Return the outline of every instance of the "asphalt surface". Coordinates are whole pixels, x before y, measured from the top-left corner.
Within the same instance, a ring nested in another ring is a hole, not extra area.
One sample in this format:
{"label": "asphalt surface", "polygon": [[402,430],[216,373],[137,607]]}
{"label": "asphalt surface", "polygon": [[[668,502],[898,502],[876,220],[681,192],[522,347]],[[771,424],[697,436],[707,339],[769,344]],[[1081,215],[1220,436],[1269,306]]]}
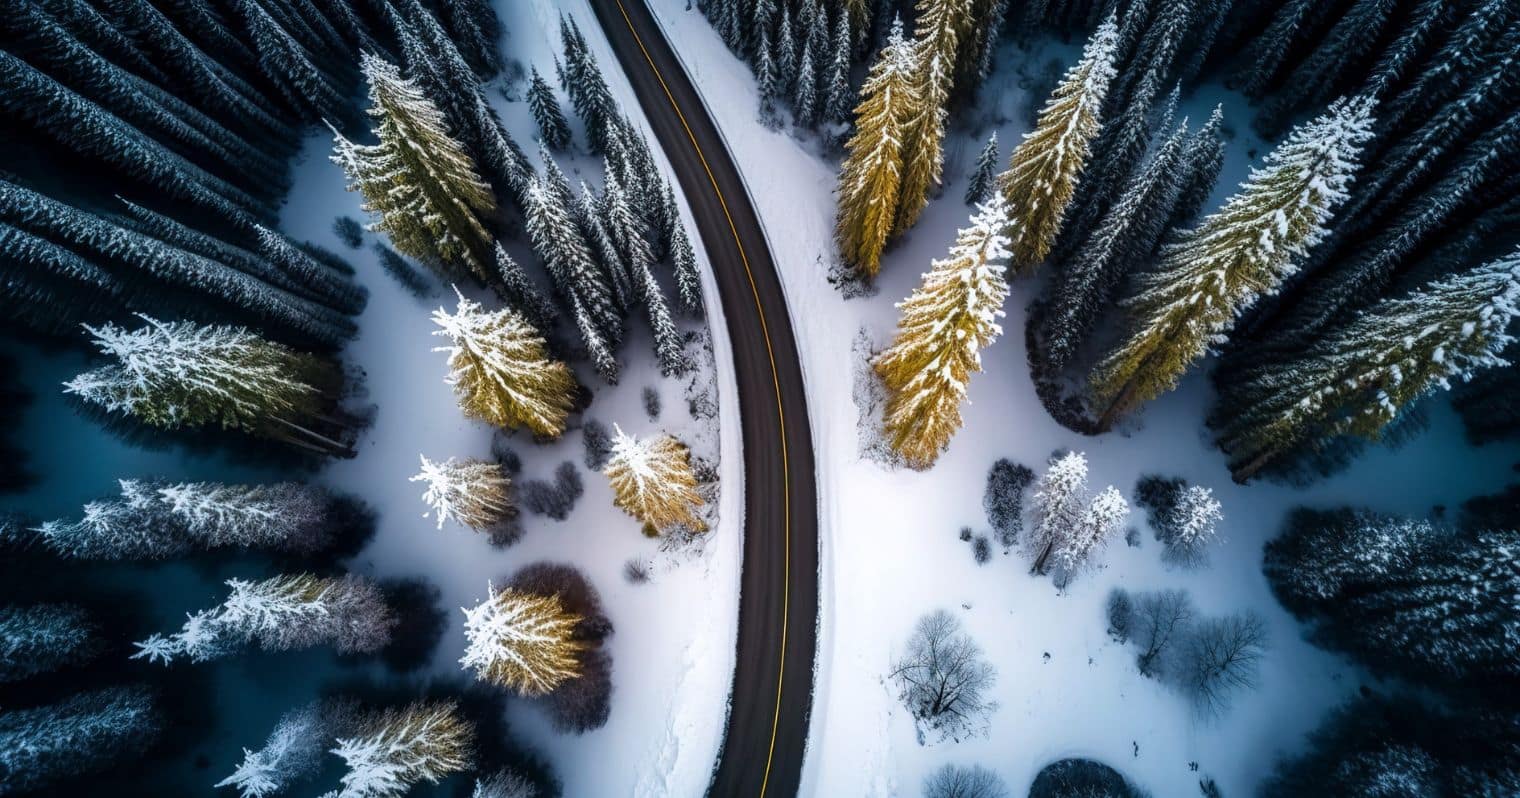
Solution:
{"label": "asphalt surface", "polygon": [[737,169],[716,126],[643,0],[590,0],[690,205],[717,282],[732,346],[740,403],[745,481],[745,528],[736,665],[727,730],[708,794],[715,797],[792,796],[798,792],[811,703],[816,636],[818,559],[817,510],[813,448],[797,348],[781,285],[765,236]]}

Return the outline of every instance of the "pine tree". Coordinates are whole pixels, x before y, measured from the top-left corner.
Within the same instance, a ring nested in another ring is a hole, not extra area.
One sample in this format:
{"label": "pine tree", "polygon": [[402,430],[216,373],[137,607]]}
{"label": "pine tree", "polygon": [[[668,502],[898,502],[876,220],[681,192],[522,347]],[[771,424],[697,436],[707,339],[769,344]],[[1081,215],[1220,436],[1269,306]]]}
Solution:
{"label": "pine tree", "polygon": [[818,77],[813,41],[811,37],[803,43],[795,85],[792,97],[792,105],[794,121],[800,127],[811,127],[816,124],[819,107],[819,101],[817,89]]}
{"label": "pine tree", "polygon": [[575,215],[575,201],[567,179],[546,152],[540,151],[546,167],[542,181],[546,194],[529,198],[527,226],[535,248],[565,297],[576,296],[603,338],[614,348],[622,339],[624,320],[609,270],[597,263],[591,254],[590,245]]}
{"label": "pine tree", "polygon": [[600,69],[573,20],[561,18],[561,37],[564,44],[567,83],[565,87],[569,94],[574,108],[584,124],[593,153],[606,153],[608,138],[614,134],[614,127],[620,115],[617,104],[601,73]]}
{"label": "pine tree", "polygon": [[761,28],[757,36],[759,42],[755,72],[760,102],[761,120],[768,125],[775,127],[776,103],[781,94],[783,81],[779,74],[779,69],[771,53],[770,36],[766,29]]}
{"label": "pine tree", "polygon": [[913,226],[927,203],[930,190],[940,182],[943,165],[943,141],[948,102],[953,86],[955,62],[960,32],[969,13],[970,0],[919,0],[917,28],[913,45],[913,101],[903,108],[903,163],[896,215],[893,226],[894,235],[901,235]]}
{"label": "pine tree", "polygon": [[69,604],[38,604],[0,607],[0,684],[17,681],[88,661],[100,648],[97,627],[83,609]]}
{"label": "pine tree", "polygon": [[894,21],[886,43],[861,90],[862,100],[855,110],[856,132],[845,146],[848,154],[841,168],[835,236],[844,259],[866,277],[873,278],[879,271],[881,253],[893,229],[902,177],[903,119],[907,110],[918,103],[912,77],[914,66],[912,46],[904,40],[900,21]]}
{"label": "pine tree", "polygon": [[219,606],[191,614],[180,631],[167,636],[156,633],[136,645],[139,651],[131,657],[167,663],[182,655],[197,663],[226,656],[244,645],[257,644],[262,650],[274,652],[303,649],[326,643],[342,654],[371,653],[388,644],[395,621],[377,585],[359,576],[321,577],[306,573],[278,576],[261,581],[227,580],[231,593]]}
{"label": "pine tree", "polygon": [[577,296],[571,300],[573,319],[580,333],[582,342],[593,363],[594,368],[600,376],[610,384],[616,384],[619,374],[619,367],[608,343],[603,337]]}
{"label": "pine tree", "polygon": [[516,515],[517,509],[513,502],[511,481],[498,463],[476,459],[457,460],[452,457],[443,462],[434,462],[419,454],[422,470],[408,481],[426,483],[423,499],[435,516],[437,528],[441,529],[445,522],[452,520],[476,530],[487,530]]}
{"label": "pine tree", "polygon": [[1206,559],[1206,547],[1218,538],[1217,525],[1223,518],[1220,502],[1213,498],[1211,489],[1193,485],[1185,488],[1180,492],[1164,526],[1167,531],[1164,537],[1158,529],[1158,536],[1167,547],[1164,557],[1169,561],[1189,566],[1200,564]]}
{"label": "pine tree", "polygon": [[229,776],[216,783],[215,787],[236,787],[242,798],[267,798],[287,790],[294,784],[316,774],[326,741],[344,713],[341,707],[333,706],[331,702],[315,702],[307,706],[283,714],[263,746],[257,750],[243,749],[244,759]]}
{"label": "pine tree", "polygon": [[520,774],[507,769],[503,769],[477,780],[472,791],[470,798],[538,798],[540,792],[533,784]]}
{"label": "pine tree", "polygon": [[549,301],[532,282],[522,267],[497,242],[494,247],[497,279],[493,283],[499,286],[503,297],[520,313],[542,332],[548,332],[552,327],[557,314]]}
{"label": "pine tree", "polygon": [[1054,373],[1070,364],[1083,344],[1087,342],[1100,314],[1112,301],[1127,270],[1138,271],[1146,266],[1164,231],[1183,187],[1178,179],[1187,132],[1185,122],[1171,134],[1141,171],[1134,175],[1089,238],[1052,278],[1049,302],[1031,319],[1039,344],[1030,356],[1042,362],[1042,369]]}
{"label": "pine tree", "polygon": [[999,149],[996,130],[994,131],[979,155],[969,179],[965,195],[966,205],[978,205],[987,201],[989,193],[993,191],[995,185],[996,171],[999,160]]}
{"label": "pine tree", "polygon": [[163,727],[163,719],[156,708],[151,694],[144,688],[113,687],[74,694],[58,703],[0,712],[0,793],[21,794],[56,786],[57,782],[95,771],[144,751],[156,738]]}
{"label": "pine tree", "polygon": [[1191,225],[1206,204],[1213,191],[1223,166],[1225,145],[1222,133],[1223,120],[1222,105],[1217,105],[1203,128],[1188,141],[1182,160],[1182,185],[1178,199],[1167,224],[1168,229]]}
{"label": "pine tree", "polygon": [[297,482],[250,485],[216,483],[166,483],[120,480],[120,498],[88,502],[79,521],[49,521],[36,528],[42,545],[62,557],[93,560],[162,559],[194,551],[227,548],[257,548],[305,554],[328,548],[348,506],[323,488]]}
{"label": "pine tree", "polygon": [[1068,71],[1040,113],[1035,129],[1027,134],[1011,156],[1008,170],[999,176],[999,188],[1009,204],[1013,221],[1010,233],[1014,266],[1027,270],[1045,258],[1058,235],[1065,210],[1072,197],[1088,155],[1089,144],[1100,128],[1099,114],[1114,70],[1112,58],[1118,41],[1118,32],[1111,17],[1099,27],[1085,46],[1082,59]]}
{"label": "pine tree", "polygon": [[459,305],[452,315],[441,307],[433,313],[433,321],[441,328],[433,333],[449,338],[451,345],[435,349],[449,353],[449,383],[453,385],[465,414],[502,428],[527,427],[537,435],[554,438],[563,433],[576,389],[574,376],[565,364],[549,359],[544,339],[522,318],[510,310],[489,312],[457,292]]}
{"label": "pine tree", "polygon": [[1469,272],[1443,279],[1405,297],[1384,300],[1292,361],[1256,370],[1223,400],[1230,415],[1215,414],[1222,447],[1230,454],[1234,477],[1242,483],[1275,459],[1306,444],[1317,445],[1339,434],[1375,439],[1413,402],[1458,378],[1465,380],[1483,369],[1509,365],[1499,354],[1513,340],[1506,330],[1520,310],[1520,250]]}
{"label": "pine tree", "polygon": [[1077,524],[1052,552],[1057,570],[1057,586],[1064,589],[1079,571],[1087,565],[1092,556],[1106,546],[1107,542],[1118,534],[1130,512],[1130,506],[1116,488],[1110,486],[1101,491],[1088,505],[1081,515]]}
{"label": "pine tree", "polygon": [[1031,574],[1046,574],[1051,554],[1069,538],[1081,523],[1086,510],[1088,465],[1084,454],[1077,452],[1070,452],[1053,460],[1034,485],[1033,494],[1033,523],[1024,543],[1024,553],[1032,561]]}
{"label": "pine tree", "polygon": [[1263,106],[1256,122],[1257,128],[1267,134],[1274,135],[1283,129],[1288,118],[1306,107],[1315,107],[1326,102],[1348,74],[1354,74],[1394,21],[1394,17],[1401,4],[1396,0],[1357,0],[1335,24],[1307,58],[1302,59],[1282,81],[1283,87]]}
{"label": "pine tree", "polygon": [[1481,0],[1449,35],[1408,87],[1387,99],[1380,125],[1388,130],[1403,130],[1407,120],[1429,114],[1455,94],[1461,85],[1476,69],[1489,49],[1504,32],[1516,15],[1513,5],[1503,0]]}
{"label": "pine tree", "polygon": [[701,284],[694,252],[684,226],[678,216],[673,228],[672,259],[680,303],[685,312],[694,317],[700,317],[703,313],[703,301]]}
{"label": "pine tree", "polygon": [[1229,85],[1238,86],[1246,95],[1259,96],[1272,84],[1288,54],[1305,34],[1305,29],[1312,25],[1315,17],[1320,13],[1319,8],[1328,5],[1317,0],[1288,0],[1280,6],[1268,25],[1240,56],[1240,64]]}
{"label": "pine tree", "polygon": [[843,125],[848,123],[850,114],[850,104],[852,96],[850,81],[851,57],[854,49],[848,11],[842,11],[836,14],[830,55],[824,77],[825,93],[823,99],[822,116],[825,123],[832,125]]}
{"label": "pine tree", "polygon": [[494,267],[490,237],[479,217],[496,212],[496,202],[490,190],[480,179],[473,162],[449,133],[438,110],[411,82],[402,78],[394,66],[367,54],[361,64],[369,84],[372,107],[366,112],[377,121],[378,145],[354,145],[334,129],[335,149],[333,161],[343,167],[353,189],[365,196],[365,209],[379,218],[369,229],[387,233],[396,248],[431,265],[449,278],[468,273],[482,280],[490,280]]}
{"label": "pine tree", "polygon": [[776,68],[780,92],[784,95],[796,82],[798,70],[798,50],[792,20],[790,2],[780,2],[780,20],[777,26],[773,43],[774,51],[772,58]]}
{"label": "pine tree", "polygon": [[512,689],[522,695],[533,697],[546,695],[581,673],[580,655],[585,646],[576,635],[582,619],[564,607],[557,595],[539,595],[510,588],[498,590],[488,584],[487,600],[472,608],[464,608],[467,648],[460,662],[464,669],[474,669],[477,679]]}
{"label": "pine tree", "polygon": [[330,454],[348,453],[348,447],[308,428],[325,417],[334,390],[332,368],[322,359],[269,342],[242,328],[199,326],[182,322],[163,322],[141,315],[147,326],[131,332],[111,324],[86,328],[94,337],[95,347],[118,362],[86,372],[65,383],[65,391],[110,413],[131,417],[145,424],[165,429],[193,428],[211,424],[251,432]]}
{"label": "pine tree", "polygon": [[967,13],[962,33],[965,38],[958,49],[956,72],[954,82],[956,98],[961,102],[969,102],[991,72],[993,54],[1005,28],[1005,20],[1010,0],[974,0]]}
{"label": "pine tree", "polygon": [[270,16],[269,12],[257,0],[237,0],[233,4],[257,53],[262,73],[301,114],[306,121],[313,122],[321,118],[340,115],[344,109],[345,87],[335,77],[313,62],[313,53]]}
{"label": "pine tree", "polygon": [[1007,257],[1007,206],[999,194],[980,208],[968,228],[961,229],[947,259],[934,261],[920,288],[898,306],[902,315],[894,343],[871,363],[890,393],[884,412],[884,428],[893,449],[915,468],[930,467],[962,424],[960,409],[971,373],[981,371],[980,351],[1002,334],[997,319],[1003,315],[1001,307],[1008,294],[1003,263]]}
{"label": "pine tree", "polygon": [[646,535],[654,537],[675,527],[681,527],[691,532],[702,532],[708,529],[695,510],[705,503],[697,490],[697,477],[691,465],[689,449],[672,436],[664,434],[641,440],[623,433],[615,424],[615,437],[611,456],[604,471],[611,484],[615,505],[642,523]]}
{"label": "pine tree", "polygon": [[553,150],[562,150],[570,145],[571,133],[569,125],[550,86],[537,71],[535,66],[531,71],[531,81],[527,97],[530,109],[537,124],[543,142]]}
{"label": "pine tree", "polygon": [[342,787],[333,798],[399,798],[420,782],[434,784],[451,774],[468,769],[473,762],[475,728],[461,716],[457,703],[447,702],[417,702],[398,709],[389,709],[368,719],[356,735],[337,739],[332,752],[343,759],[348,769],[341,781]]}
{"label": "pine tree", "polygon": [[[637,303],[628,266],[604,220],[604,216],[611,216],[606,209],[610,204],[609,194],[605,193],[600,200],[582,180],[575,207],[576,221],[583,233],[594,259],[609,276],[615,302],[620,312],[625,312]],[[615,179],[615,175],[609,171],[608,178]]]}
{"label": "pine tree", "polygon": [[1103,411],[1099,427],[1107,430],[1120,414],[1173,388],[1185,369],[1226,338],[1236,317],[1262,294],[1273,292],[1296,267],[1295,261],[1324,236],[1325,226],[1355,172],[1360,147],[1371,135],[1372,99],[1360,98],[1335,102],[1324,115],[1298,129],[1273,152],[1223,208],[1167,246],[1160,269],[1139,279],[1139,292],[1126,301],[1133,319],[1125,341],[1099,364],[1092,377],[1093,394]]}
{"label": "pine tree", "polygon": [[350,275],[340,273],[313,258],[281,234],[260,225],[256,229],[260,253],[292,281],[298,284],[301,290],[326,305],[347,314],[356,314],[364,308],[368,293],[351,279]]}

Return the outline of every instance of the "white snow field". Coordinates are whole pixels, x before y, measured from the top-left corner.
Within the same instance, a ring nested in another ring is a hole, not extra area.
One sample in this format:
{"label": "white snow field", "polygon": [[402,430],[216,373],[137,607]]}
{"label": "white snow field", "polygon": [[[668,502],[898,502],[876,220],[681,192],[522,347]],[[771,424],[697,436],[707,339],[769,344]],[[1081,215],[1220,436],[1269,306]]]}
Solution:
{"label": "white snow field", "polygon": [[[802,793],[813,796],[919,796],[925,776],[943,763],[982,764],[999,772],[1014,796],[1023,796],[1039,768],[1064,756],[1088,756],[1108,763],[1157,796],[1197,796],[1199,778],[1212,775],[1227,796],[1250,796],[1280,753],[1296,749],[1332,705],[1351,694],[1367,677],[1348,662],[1312,647],[1271,595],[1260,570],[1261,550],[1291,506],[1355,504],[1418,516],[1504,486],[1519,452],[1515,446],[1468,447],[1444,398],[1431,402],[1432,425],[1401,450],[1371,449],[1347,471],[1302,490],[1267,484],[1235,485],[1201,424],[1212,394],[1202,370],[1147,409],[1127,433],[1088,438],[1063,429],[1045,413],[1028,378],[1023,339],[1026,306],[1036,294],[1034,281],[1014,281],[1002,338],[981,354],[987,372],[972,376],[965,426],[936,466],[924,473],[889,469],[859,456],[851,378],[861,364],[851,345],[862,327],[878,350],[889,342],[897,318],[892,304],[906,297],[934,257],[941,257],[971,212],[961,201],[965,178],[988,133],[998,130],[1004,160],[1031,125],[1015,69],[1026,54],[1005,45],[975,113],[980,130],[953,129],[947,143],[946,185],[911,234],[885,257],[876,295],[847,301],[828,280],[836,162],[819,156],[820,144],[760,124],[754,79],[686,0],[651,1],[730,144],[770,234],[804,359],[820,481],[822,601],[814,703]],[[1102,569],[1079,576],[1062,596],[1047,578],[1028,576],[1028,563],[1012,552],[979,567],[957,533],[962,526],[989,533],[981,501],[987,469],[1002,456],[1041,471],[1050,452],[1062,447],[1087,452],[1093,493],[1112,483],[1132,500],[1137,477],[1153,472],[1213,488],[1225,515],[1210,567],[1194,571],[1168,568],[1139,508],[1129,518],[1143,533],[1139,549],[1117,541],[1097,557]],[[1135,651],[1108,638],[1102,603],[1115,585],[1134,590],[1186,588],[1206,616],[1253,610],[1265,617],[1271,638],[1257,691],[1241,695],[1219,721],[1195,720],[1185,698],[1136,672]],[[990,732],[981,738],[922,745],[886,674],[919,616],[942,607],[960,619],[998,670]],[[1242,98],[1207,86],[1183,104],[1196,129],[1216,102],[1224,102],[1226,127],[1236,131],[1211,208],[1243,180],[1253,148],[1258,159],[1269,149],[1250,133]],[[1062,69],[1075,60],[1079,43],[1039,49],[1037,64],[1058,58]]]}
{"label": "white snow field", "polygon": [[[428,314],[439,305],[454,309],[454,293],[441,283],[433,297],[417,299],[383,271],[368,244],[356,252],[343,246],[330,229],[338,214],[364,220],[358,195],[345,192],[342,170],[327,160],[331,138],[315,134],[306,144],[282,222],[285,233],[338,251],[352,262],[372,294],[344,360],[364,371],[365,401],[376,405],[374,424],[361,436],[357,458],[330,465],[321,476],[334,487],[360,495],[378,510],[378,532],[350,567],[380,577],[419,577],[440,588],[449,623],[429,669],[437,675],[461,675],[458,660],[466,648],[461,610],[485,599],[488,581],[502,582],[522,566],[539,561],[563,562],[583,570],[599,592],[616,631],[608,641],[615,683],[608,725],[580,736],[555,733],[546,715],[526,701],[512,701],[509,722],[528,747],[545,754],[568,796],[699,795],[706,787],[725,721],[734,654],[742,521],[742,479],[737,402],[726,330],[704,253],[697,247],[717,364],[704,360],[698,372],[675,380],[660,377],[646,325],[636,317],[618,357],[623,369],[618,386],[608,386],[581,363],[576,372],[596,397],[584,416],[638,435],[667,431],[688,443],[697,457],[718,461],[721,489],[714,524],[700,549],[663,553],[659,542],[641,536],[639,523],[613,507],[607,479],[584,468],[581,431],[574,428],[553,444],[537,444],[522,430],[503,442],[523,459],[523,472],[513,480],[553,479],[553,470],[565,460],[576,463],[586,490],[564,522],[524,513],[524,538],[508,549],[491,548],[484,536],[452,522],[437,531],[422,500],[423,485],[407,481],[418,471],[418,454],[434,459],[492,457],[493,428],[462,416],[445,381],[445,355]],[[506,32],[502,45],[509,64],[534,65],[552,82],[560,13],[573,14],[625,111],[638,126],[645,121],[586,3],[503,0],[495,4]],[[498,79],[487,93],[514,137],[535,160],[537,132],[524,99],[526,80]],[[577,122],[576,157],[558,159],[571,181],[600,185],[601,159],[588,156]],[[717,393],[719,418],[699,421],[688,414],[688,383]],[[633,585],[624,578],[625,562],[646,560],[652,574],[648,584]],[[647,419],[640,394],[646,386],[658,390],[663,408],[658,422]],[[524,242],[506,242],[510,253],[525,266],[535,263]],[[492,309],[499,303],[482,291],[474,296]],[[496,87],[508,88],[518,100],[509,102]],[[701,329],[703,324],[685,321],[682,329]],[[655,145],[662,169],[669,169]]]}

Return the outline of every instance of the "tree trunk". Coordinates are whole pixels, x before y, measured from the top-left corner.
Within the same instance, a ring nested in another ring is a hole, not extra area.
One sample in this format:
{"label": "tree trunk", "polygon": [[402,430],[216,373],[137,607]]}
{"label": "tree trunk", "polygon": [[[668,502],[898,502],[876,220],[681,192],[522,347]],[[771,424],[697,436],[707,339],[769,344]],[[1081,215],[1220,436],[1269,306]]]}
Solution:
{"label": "tree trunk", "polygon": [[1281,452],[1281,448],[1274,448],[1261,453],[1243,466],[1232,470],[1232,478],[1235,483],[1243,485],[1277,456]]}
{"label": "tree trunk", "polygon": [[1031,568],[1030,573],[1036,575],[1044,575],[1047,561],[1054,548],[1054,541],[1050,541],[1045,546],[1035,561]]}

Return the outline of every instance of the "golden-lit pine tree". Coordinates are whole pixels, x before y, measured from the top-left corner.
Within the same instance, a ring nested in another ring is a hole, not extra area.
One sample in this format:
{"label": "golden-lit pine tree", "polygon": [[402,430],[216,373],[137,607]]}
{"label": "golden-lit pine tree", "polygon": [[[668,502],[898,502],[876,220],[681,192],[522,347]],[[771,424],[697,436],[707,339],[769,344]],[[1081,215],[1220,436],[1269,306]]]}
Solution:
{"label": "golden-lit pine tree", "polygon": [[940,183],[943,166],[943,143],[948,102],[953,86],[958,40],[969,14],[969,0],[919,0],[917,29],[912,47],[914,52],[914,103],[905,110],[902,141],[903,165],[893,236],[900,235],[912,227],[926,205],[931,187]]}
{"label": "golden-lit pine tree", "polygon": [[1009,168],[997,178],[999,189],[1009,202],[1012,224],[1010,235],[1014,266],[1022,271],[1033,267],[1046,257],[1060,230],[1063,218],[1090,153],[1089,144],[1100,128],[1100,114],[1114,70],[1113,60],[1119,35],[1111,16],[1101,24],[1086,44],[1081,60],[1068,70],[1039,114],[1035,129],[1024,135],[1023,140],[1011,155]]}
{"label": "golden-lit pine tree", "polygon": [[564,363],[550,359],[543,339],[528,321],[512,310],[488,311],[456,291],[459,307],[451,314],[441,307],[433,312],[433,321],[441,328],[433,333],[448,337],[453,345],[434,349],[449,353],[449,383],[453,385],[464,414],[503,428],[527,427],[539,436],[556,437],[564,431],[566,418],[572,406],[577,385],[572,372]]}
{"label": "golden-lit pine tree", "polygon": [[901,22],[895,19],[887,40],[862,89],[862,100],[855,110],[856,131],[849,141],[837,191],[838,201],[835,236],[843,258],[865,276],[874,277],[879,271],[881,254],[894,228],[901,182],[903,121],[907,111],[918,103],[913,85],[913,47],[904,39]]}
{"label": "golden-lit pine tree", "polygon": [[961,409],[971,373],[981,371],[980,350],[1001,335],[1002,305],[1009,292],[1003,264],[1010,253],[1007,247],[1008,208],[1001,195],[994,193],[992,199],[980,208],[968,228],[960,230],[948,258],[934,261],[920,288],[898,306],[902,313],[895,342],[872,362],[890,392],[885,411],[885,428],[893,448],[914,468],[930,467],[962,424]]}
{"label": "golden-lit pine tree", "polygon": [[403,795],[420,782],[436,783],[451,774],[469,769],[473,760],[475,728],[460,713],[455,701],[417,702],[400,709],[388,709],[361,722],[360,732],[351,737],[338,738],[332,752],[344,760],[349,771],[341,778],[342,790],[329,794],[337,798],[378,798]]}
{"label": "golden-lit pine tree", "polygon": [[551,692],[567,680],[577,677],[581,671],[580,656],[584,646],[574,638],[576,629],[582,618],[565,609],[557,595],[541,595],[508,588],[497,590],[488,584],[488,599],[473,608],[464,609],[467,649],[460,661],[462,668],[474,669],[478,679],[510,688],[526,696],[540,696]]}
{"label": "golden-lit pine tree", "polygon": [[411,81],[402,77],[395,66],[366,53],[360,63],[369,84],[370,109],[379,143],[370,146],[353,144],[332,127],[336,147],[332,160],[343,168],[350,182],[349,189],[362,193],[365,210],[380,217],[369,229],[387,233],[395,247],[454,278],[466,274],[488,282],[496,276],[491,237],[480,218],[495,212],[498,203],[470,156],[450,134],[441,111]]}
{"label": "golden-lit pine tree", "polygon": [[1345,199],[1362,144],[1372,136],[1372,97],[1335,101],[1324,115],[1295,129],[1219,210],[1166,246],[1158,270],[1139,278],[1137,294],[1120,303],[1129,308],[1130,324],[1124,341],[1097,366],[1090,379],[1095,405],[1104,408],[1098,426],[1107,430],[1121,414],[1174,388],[1184,372],[1213,347],[1225,341],[1238,315],[1262,295],[1272,293],[1297,269],[1296,260],[1323,237],[1334,208]]}
{"label": "golden-lit pine tree", "polygon": [[691,465],[689,449],[674,437],[664,434],[641,440],[626,434],[615,426],[616,436],[604,473],[609,479],[614,495],[614,504],[644,524],[645,535],[653,537],[672,527],[681,526],[693,532],[706,531],[706,524],[696,515],[696,508],[705,503],[696,490],[697,478]]}

